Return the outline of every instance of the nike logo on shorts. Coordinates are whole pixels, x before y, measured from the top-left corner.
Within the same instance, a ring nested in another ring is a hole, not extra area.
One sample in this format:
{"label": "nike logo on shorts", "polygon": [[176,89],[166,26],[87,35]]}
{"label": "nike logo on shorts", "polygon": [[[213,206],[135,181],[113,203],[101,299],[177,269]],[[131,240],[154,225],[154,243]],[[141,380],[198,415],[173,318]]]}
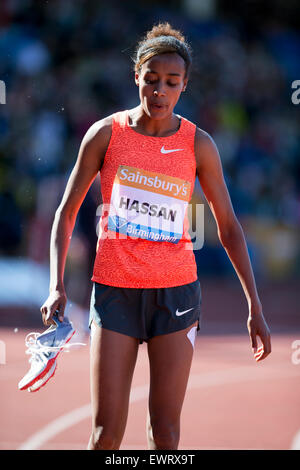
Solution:
{"label": "nike logo on shorts", "polygon": [[183,151],[185,149],[170,149],[168,150],[163,147],[165,146],[163,146],[160,151],[162,152],[160,153],[166,154],[179,151]]}
{"label": "nike logo on shorts", "polygon": [[179,312],[177,308],[175,315],[176,313],[176,316],[180,316],[185,314],[190,311],[194,309],[192,308],[189,309],[184,311]]}

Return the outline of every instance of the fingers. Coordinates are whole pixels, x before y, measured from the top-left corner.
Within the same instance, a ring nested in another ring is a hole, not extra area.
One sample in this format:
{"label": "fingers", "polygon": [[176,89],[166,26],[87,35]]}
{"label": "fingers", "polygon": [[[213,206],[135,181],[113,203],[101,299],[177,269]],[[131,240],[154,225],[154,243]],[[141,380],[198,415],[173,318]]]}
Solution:
{"label": "fingers", "polygon": [[256,332],[252,331],[251,330],[250,337],[251,345],[254,356],[255,355],[257,351],[257,341]]}
{"label": "fingers", "polygon": [[253,318],[252,320],[249,316],[247,324],[249,336],[253,354],[255,354],[257,351],[257,341],[256,337],[257,335],[257,331],[253,324]]}
{"label": "fingers", "polygon": [[45,326],[50,326],[51,324],[55,325],[55,323],[53,319],[53,316],[54,312],[50,312],[52,311],[46,307],[42,308],[40,310],[42,314],[42,320]]}
{"label": "fingers", "polygon": [[270,353],[265,351],[263,346],[259,348],[258,348],[257,352],[254,356],[256,361],[257,362],[261,361],[267,357]]}
{"label": "fingers", "polygon": [[[257,362],[261,361],[267,357],[271,352],[271,340],[270,331],[262,315],[257,315],[255,316],[249,316],[247,324],[251,343],[253,353],[254,357]],[[262,345],[258,348],[257,338],[260,338]]]}
{"label": "fingers", "polygon": [[254,357],[256,361],[257,362],[258,362],[262,360],[264,355],[264,350],[263,346],[262,346],[258,348],[256,354],[255,352]]}
{"label": "fingers", "polygon": [[266,336],[268,337],[261,338],[261,340],[263,344],[258,348],[253,349],[254,357],[257,363],[258,362],[259,362],[266,358],[271,352],[271,343],[270,336]]}
{"label": "fingers", "polygon": [[40,310],[42,315],[42,320],[45,326],[56,325],[55,320],[54,322],[53,316],[56,315],[59,321],[62,322],[63,320],[64,315],[62,306],[60,306],[55,303],[51,306],[47,306],[46,304],[43,305]]}
{"label": "fingers", "polygon": [[255,355],[255,359],[257,362],[261,361],[267,357],[271,352],[271,344],[270,337],[266,337],[268,338],[264,338],[263,342],[263,346],[260,347]]}

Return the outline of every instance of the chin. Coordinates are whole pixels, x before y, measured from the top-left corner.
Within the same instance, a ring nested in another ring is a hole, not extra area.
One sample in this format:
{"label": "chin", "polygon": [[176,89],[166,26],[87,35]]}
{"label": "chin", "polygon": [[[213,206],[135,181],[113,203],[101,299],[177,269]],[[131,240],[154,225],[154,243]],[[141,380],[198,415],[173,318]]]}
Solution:
{"label": "chin", "polygon": [[148,108],[148,113],[147,113],[151,118],[156,119],[162,119],[167,117],[170,113],[168,107],[164,106],[159,107],[154,105],[149,105]]}

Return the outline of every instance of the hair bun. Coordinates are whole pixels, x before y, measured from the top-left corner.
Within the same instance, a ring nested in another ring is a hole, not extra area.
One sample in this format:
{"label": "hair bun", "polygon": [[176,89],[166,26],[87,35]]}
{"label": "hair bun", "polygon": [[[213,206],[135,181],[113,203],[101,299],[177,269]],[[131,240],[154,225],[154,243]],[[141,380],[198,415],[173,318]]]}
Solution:
{"label": "hair bun", "polygon": [[185,38],[181,33],[181,32],[171,27],[171,26],[168,22],[164,22],[154,26],[153,27],[150,31],[148,31],[145,39],[148,40],[153,39],[160,36],[170,36],[174,37],[180,41],[185,43]]}
{"label": "hair bun", "polygon": [[142,65],[153,56],[161,54],[172,53],[176,53],[180,55],[185,62],[186,75],[188,76],[192,60],[191,52],[192,52],[190,47],[181,31],[175,29],[167,22],[153,26],[146,34],[144,38],[137,45],[135,56],[133,59],[135,66],[134,70],[139,73]]}

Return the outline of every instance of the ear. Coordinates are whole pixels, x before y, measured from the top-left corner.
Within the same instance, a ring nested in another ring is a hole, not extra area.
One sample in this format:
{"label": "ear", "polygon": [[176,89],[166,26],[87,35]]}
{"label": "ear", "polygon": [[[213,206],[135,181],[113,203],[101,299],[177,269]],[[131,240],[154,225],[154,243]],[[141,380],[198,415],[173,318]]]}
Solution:
{"label": "ear", "polygon": [[182,92],[186,91],[187,84],[188,82],[188,78],[186,77],[183,82],[183,85]]}
{"label": "ear", "polygon": [[135,72],[135,82],[138,87],[139,85],[139,76],[138,72]]}

